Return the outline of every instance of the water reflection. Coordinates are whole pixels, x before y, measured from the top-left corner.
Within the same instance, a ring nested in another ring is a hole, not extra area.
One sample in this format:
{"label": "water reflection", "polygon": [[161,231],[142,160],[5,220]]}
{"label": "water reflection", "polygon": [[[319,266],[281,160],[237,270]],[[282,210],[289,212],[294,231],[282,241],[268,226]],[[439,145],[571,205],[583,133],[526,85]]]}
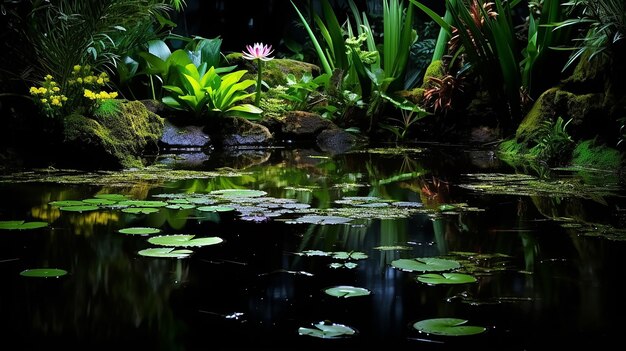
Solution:
{"label": "water reflection", "polygon": [[[251,162],[209,165],[205,160],[193,167],[237,167],[237,173],[122,186],[68,185],[48,183],[0,183],[0,219],[47,220],[52,226],[34,231],[0,233],[0,273],[7,277],[7,288],[0,289],[0,311],[10,322],[2,334],[8,341],[28,339],[30,348],[70,343],[94,349],[134,344],[171,350],[209,349],[225,343],[235,348],[295,348],[313,345],[326,350],[330,344],[297,335],[297,329],[325,319],[356,328],[358,335],[335,344],[340,349],[352,349],[382,342],[396,349],[460,346],[460,342],[419,334],[410,327],[414,321],[442,317],[458,317],[488,328],[486,335],[466,339],[464,347],[489,345],[509,350],[540,349],[545,338],[559,339],[562,344],[597,345],[614,338],[626,290],[618,278],[626,267],[622,257],[626,249],[624,242],[580,235],[575,227],[563,228],[562,223],[616,223],[612,208],[622,207],[620,198],[586,199],[544,196],[483,195],[458,186],[463,173],[508,171],[488,154],[424,148],[391,153],[373,150],[330,157],[314,150],[276,150],[260,152]],[[340,224],[285,223],[298,215],[294,212],[259,222],[241,220],[236,213],[201,213],[195,209],[159,208],[155,214],[129,214],[112,207],[81,213],[59,211],[50,201],[87,199],[101,193],[122,193],[137,199],[164,199],[164,194],[207,194],[222,189],[254,189],[266,191],[268,197],[292,199],[320,210],[343,206],[335,201],[348,197],[368,197],[421,204],[423,211],[392,218],[371,216]],[[141,257],[137,252],[150,246],[145,237],[119,234],[118,229],[142,226],[160,228],[164,234],[189,234],[222,237],[224,242],[214,247],[194,248],[191,257],[182,260]],[[441,256],[461,261],[464,270],[478,278],[476,283],[456,286],[429,286],[415,280],[417,275],[390,267],[394,259]],[[298,255],[305,250],[332,252],[363,252],[368,258],[354,261],[356,268],[331,268],[332,257]],[[70,271],[68,276],[52,280],[25,279],[17,273],[33,267],[57,267]],[[325,287],[350,285],[371,290],[370,296],[341,299],[324,294]],[[464,203],[481,211],[466,211],[459,207],[443,210],[444,205]]]}

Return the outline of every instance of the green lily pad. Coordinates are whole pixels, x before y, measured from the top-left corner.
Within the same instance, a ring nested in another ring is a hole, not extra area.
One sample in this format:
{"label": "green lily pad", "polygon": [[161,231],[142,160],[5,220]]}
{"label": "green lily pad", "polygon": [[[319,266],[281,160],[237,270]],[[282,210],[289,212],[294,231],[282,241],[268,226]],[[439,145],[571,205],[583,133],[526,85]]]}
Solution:
{"label": "green lily pad", "polygon": [[67,206],[61,207],[58,209],[62,211],[75,212],[85,212],[97,210],[100,208],[98,206],[90,205],[79,205],[77,206]]}
{"label": "green lily pad", "polygon": [[118,202],[114,200],[95,198],[91,198],[93,199],[86,199],[81,201],[83,202],[91,205],[102,206],[108,206],[113,205],[117,203]]}
{"label": "green lily pad", "polygon": [[422,203],[418,202],[413,202],[397,201],[399,202],[395,202],[391,203],[392,206],[401,207],[409,207],[413,208],[422,207],[423,205]]}
{"label": "green lily pad", "polygon": [[328,256],[332,253],[319,250],[305,250],[301,252],[297,254],[299,255],[310,256]]}
{"label": "green lily pad", "polygon": [[423,274],[418,276],[417,279],[420,282],[432,285],[447,284],[460,284],[473,283],[477,281],[476,278],[470,275],[458,273],[443,273],[441,274],[431,273],[429,274]]}
{"label": "green lily pad", "polygon": [[196,247],[214,245],[223,242],[223,239],[219,237],[208,237],[198,238],[194,239],[195,235],[187,234],[177,234],[173,235],[168,235],[152,237],[147,241],[155,245],[170,246],[181,246],[185,247],[194,246]]}
{"label": "green lily pad", "polygon": [[171,204],[189,204],[190,202],[185,198],[174,198],[167,201]]}
{"label": "green lily pad", "polygon": [[403,259],[395,260],[391,262],[391,265],[396,268],[406,271],[419,271],[423,272],[446,271],[456,269],[460,267],[459,262],[452,260],[428,257],[423,258]]}
{"label": "green lily pad", "polygon": [[200,206],[202,207],[197,207],[197,210],[204,212],[230,212],[235,210],[235,208],[230,206]]}
{"label": "green lily pad", "polygon": [[164,206],[169,209],[178,210],[183,210],[196,208],[196,205],[188,203],[175,203]]}
{"label": "green lily pad", "polygon": [[98,194],[94,196],[95,198],[104,199],[115,201],[121,201],[128,200],[130,196],[129,195],[119,194]]}
{"label": "green lily pad", "polygon": [[322,225],[331,224],[344,224],[348,223],[353,220],[351,218],[336,216],[328,216],[310,215],[306,215],[285,223],[292,224],[300,224],[298,223],[307,224],[318,224]]}
{"label": "green lily pad", "polygon": [[299,335],[303,335],[326,339],[334,339],[348,337],[352,336],[356,334],[356,330],[348,326],[340,324],[324,321],[318,323],[312,324],[314,328],[300,327],[298,330]]}
{"label": "green lily pad", "polygon": [[362,252],[334,252],[332,258],[337,259],[343,260],[347,260],[351,259],[356,260],[364,259],[368,258],[368,255]]}
{"label": "green lily pad", "polygon": [[132,227],[130,228],[124,228],[119,230],[118,232],[123,234],[136,235],[148,235],[160,233],[161,231],[160,229],[148,227]]}
{"label": "green lily pad", "polygon": [[82,201],[78,200],[59,200],[61,201],[57,201],[49,202],[48,204],[55,207],[77,206],[85,205],[86,204]]}
{"label": "green lily pad", "polygon": [[177,258],[179,259],[188,257],[193,251],[185,249],[177,249],[168,247],[166,248],[152,248],[141,250],[137,254],[148,257],[171,258]]}
{"label": "green lily pad", "polygon": [[62,269],[50,268],[36,268],[34,269],[28,269],[21,272],[20,273],[21,276],[30,277],[49,278],[56,277],[65,276],[68,272]]}
{"label": "green lily pad", "polygon": [[478,326],[474,326],[464,325],[468,320],[453,318],[436,318],[434,319],[430,319],[419,321],[413,324],[414,328],[421,332],[431,334],[447,336],[463,336],[479,334],[485,332],[486,328]]}
{"label": "green lily pad", "polygon": [[351,286],[338,286],[325,289],[324,292],[329,295],[341,298],[345,298],[362,296],[366,296],[371,294],[370,290],[364,288]]}
{"label": "green lily pad", "polygon": [[135,214],[149,214],[159,212],[159,209],[154,207],[128,207],[130,208],[126,208],[122,209],[122,212],[126,213]]}
{"label": "green lily pad", "polygon": [[48,222],[41,222],[37,221],[29,222],[23,221],[0,221],[0,229],[13,230],[23,230],[43,228],[48,226]]}
{"label": "green lily pad", "polygon": [[359,265],[358,264],[351,262],[339,263],[341,262],[334,262],[329,265],[330,268],[332,268],[336,269],[341,268],[353,269],[355,268]]}
{"label": "green lily pad", "polygon": [[126,200],[118,203],[119,206],[137,207],[146,208],[153,208],[164,207],[169,203],[161,201],[145,200]]}
{"label": "green lily pad", "polygon": [[210,193],[212,195],[216,195],[224,197],[238,197],[236,198],[245,197],[256,197],[265,196],[268,192],[258,190],[246,189],[225,189],[221,190],[217,190]]}
{"label": "green lily pad", "polygon": [[372,248],[374,249],[382,251],[386,251],[405,250],[410,250],[413,248],[406,246],[401,246],[397,245],[399,246],[379,246]]}

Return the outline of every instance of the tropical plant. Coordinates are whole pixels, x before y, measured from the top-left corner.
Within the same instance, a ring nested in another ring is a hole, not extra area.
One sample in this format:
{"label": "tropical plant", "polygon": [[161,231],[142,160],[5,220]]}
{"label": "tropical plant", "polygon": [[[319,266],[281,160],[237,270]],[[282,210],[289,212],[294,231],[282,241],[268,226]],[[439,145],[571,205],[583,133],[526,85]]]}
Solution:
{"label": "tropical plant", "polygon": [[461,79],[448,74],[441,78],[433,77],[432,76],[428,77],[429,84],[429,88],[424,91],[424,100],[428,106],[432,106],[434,112],[442,111],[445,112],[451,110],[455,95],[463,91]]}
{"label": "tropical plant", "polygon": [[287,90],[282,94],[280,96],[289,102],[291,110],[307,110],[309,103],[309,98],[313,95],[319,92],[319,90],[328,84],[329,78],[327,74],[322,74],[314,78],[311,74],[307,72],[298,80],[293,74],[288,74],[286,78],[287,80]]}
{"label": "tropical plant", "polygon": [[577,44],[574,48],[570,58],[562,69],[565,70],[574,62],[584,54],[588,52],[590,60],[599,55],[608,55],[613,47],[626,37],[626,12],[624,1],[620,0],[605,0],[601,1],[581,0],[573,0],[563,4],[569,7],[569,19],[562,22],[555,28],[559,29],[566,28],[570,26],[579,25],[583,26],[583,37],[574,39]]}
{"label": "tropical plant", "polygon": [[261,110],[255,106],[248,104],[240,104],[241,101],[251,97],[254,93],[248,93],[246,89],[255,84],[254,80],[240,80],[247,71],[243,70],[232,72],[220,77],[215,67],[210,67],[207,71],[205,63],[197,67],[192,62],[184,66],[176,66],[172,69],[179,77],[180,85],[164,85],[164,89],[173,94],[163,97],[163,101],[166,105],[175,109],[191,111],[197,118],[207,112],[212,113],[237,115],[252,119],[260,116]]}
{"label": "tropical plant", "polygon": [[382,97],[400,110],[401,118],[388,118],[388,122],[384,122],[378,123],[382,128],[392,132],[396,136],[396,140],[404,140],[411,127],[417,122],[430,114],[425,110],[419,106],[405,99],[400,102],[383,93]]}

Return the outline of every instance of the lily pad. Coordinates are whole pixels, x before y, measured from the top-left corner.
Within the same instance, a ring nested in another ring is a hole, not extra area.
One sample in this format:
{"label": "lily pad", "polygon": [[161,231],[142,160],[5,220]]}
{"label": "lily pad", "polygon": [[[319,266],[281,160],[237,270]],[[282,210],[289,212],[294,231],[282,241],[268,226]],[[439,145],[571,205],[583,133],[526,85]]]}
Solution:
{"label": "lily pad", "polygon": [[479,334],[485,332],[486,328],[478,326],[463,325],[469,321],[463,319],[451,318],[436,318],[434,319],[430,319],[419,321],[413,324],[414,328],[421,332],[431,334],[447,336],[463,336]]}
{"label": "lily pad", "polygon": [[341,262],[334,262],[329,265],[330,268],[332,268],[336,269],[341,268],[353,269],[355,268],[359,265],[358,264],[351,262],[339,263]]}
{"label": "lily pad", "polygon": [[82,201],[78,200],[62,200],[58,201],[55,201],[47,203],[52,206],[58,207],[73,206],[79,206],[84,205],[86,204]]}
{"label": "lily pad", "polygon": [[99,207],[94,205],[80,205],[78,206],[69,206],[61,207],[58,209],[62,211],[75,212],[85,212],[97,210],[99,209]]}
{"label": "lily pad", "polygon": [[0,229],[13,230],[23,230],[43,228],[48,226],[48,222],[40,222],[38,221],[28,222],[20,220],[21,221],[0,221]]}
{"label": "lily pad", "polygon": [[334,252],[332,258],[337,259],[343,260],[347,260],[351,259],[356,260],[364,259],[368,258],[368,255],[362,252],[356,252],[352,251],[354,252]]}
{"label": "lily pad", "polygon": [[334,339],[348,337],[352,336],[356,334],[356,330],[348,326],[327,321],[324,321],[313,324],[314,328],[300,327],[298,330],[299,335],[303,335],[315,337],[325,339]]}
{"label": "lily pad", "polygon": [[128,200],[130,196],[129,195],[119,194],[98,194],[94,196],[95,198],[104,199],[115,201],[121,201]]}
{"label": "lily pad", "polygon": [[119,233],[125,234],[136,235],[148,235],[160,233],[161,231],[160,229],[148,227],[133,227],[129,228],[119,229]]}
{"label": "lily pad", "polygon": [[419,202],[409,202],[397,201],[399,202],[395,202],[391,203],[392,206],[401,207],[417,208],[423,206],[423,204]]}
{"label": "lily pad", "polygon": [[175,203],[164,206],[169,209],[178,210],[183,210],[196,208],[196,205],[188,203]]}
{"label": "lily pad", "polygon": [[107,199],[93,198],[91,199],[86,199],[81,201],[83,202],[90,205],[101,206],[108,206],[113,205],[117,203],[117,201]]}
{"label": "lily pad", "polygon": [[257,197],[264,196],[268,193],[260,190],[244,189],[225,189],[221,190],[217,190],[210,193],[212,195],[216,195],[224,197],[237,197],[235,198],[244,197]]}
{"label": "lily pad", "polygon": [[432,285],[447,284],[460,284],[473,283],[477,281],[476,278],[470,275],[458,273],[443,273],[441,274],[431,273],[429,274],[423,274],[418,276],[417,279],[420,282]]}
{"label": "lily pad", "polygon": [[351,218],[335,216],[330,216],[308,215],[303,216],[291,221],[287,221],[286,223],[291,224],[300,223],[307,224],[318,224],[322,225],[331,224],[344,224],[348,223],[353,220]]}
{"label": "lily pad", "polygon": [[406,271],[417,271],[426,272],[443,271],[447,271],[459,268],[460,266],[459,262],[452,260],[428,257],[423,258],[403,259],[395,260],[391,262],[391,265],[396,268]]}
{"label": "lily pad", "polygon": [[325,289],[324,292],[329,295],[341,298],[345,298],[362,296],[366,296],[371,294],[370,290],[364,288],[351,286],[338,286]]}
{"label": "lily pad", "polygon": [[197,210],[204,212],[230,212],[235,210],[235,208],[230,206],[200,206],[202,207],[197,207]]}
{"label": "lily pad", "polygon": [[137,214],[149,214],[159,212],[159,209],[154,207],[128,207],[130,208],[126,208],[122,209],[122,212],[126,213]]}
{"label": "lily pad", "polygon": [[158,236],[148,239],[148,242],[155,245],[170,246],[181,246],[185,247],[194,246],[196,247],[214,245],[223,242],[223,239],[219,237],[211,237],[195,238],[194,240],[195,235],[187,234],[177,234],[171,235]]}
{"label": "lily pad", "polygon": [[193,251],[186,249],[177,249],[167,247],[169,248],[151,248],[142,250],[137,253],[143,256],[149,257],[172,258],[179,258],[179,259],[188,257]]}
{"label": "lily pad", "polygon": [[125,200],[127,201],[122,201],[117,204],[120,206],[136,207],[147,208],[153,208],[164,207],[168,204],[167,202],[150,200]]}
{"label": "lily pad", "polygon": [[305,250],[299,253],[298,254],[298,255],[311,256],[328,256],[333,252],[329,252],[318,250]]}
{"label": "lily pad", "polygon": [[68,273],[66,270],[53,268],[36,268],[32,269],[28,269],[21,272],[20,273],[21,276],[29,277],[48,278],[54,278],[63,276]]}

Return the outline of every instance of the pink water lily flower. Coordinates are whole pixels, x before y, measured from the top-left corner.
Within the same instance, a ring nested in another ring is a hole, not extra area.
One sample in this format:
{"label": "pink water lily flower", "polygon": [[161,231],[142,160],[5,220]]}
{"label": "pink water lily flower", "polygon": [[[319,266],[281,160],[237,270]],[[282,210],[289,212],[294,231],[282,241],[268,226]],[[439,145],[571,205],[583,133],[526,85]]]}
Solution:
{"label": "pink water lily flower", "polygon": [[274,51],[271,45],[267,45],[260,43],[254,43],[254,46],[246,45],[246,51],[242,52],[244,59],[251,60],[259,59],[263,61],[268,61],[273,59],[273,57],[269,57]]}

